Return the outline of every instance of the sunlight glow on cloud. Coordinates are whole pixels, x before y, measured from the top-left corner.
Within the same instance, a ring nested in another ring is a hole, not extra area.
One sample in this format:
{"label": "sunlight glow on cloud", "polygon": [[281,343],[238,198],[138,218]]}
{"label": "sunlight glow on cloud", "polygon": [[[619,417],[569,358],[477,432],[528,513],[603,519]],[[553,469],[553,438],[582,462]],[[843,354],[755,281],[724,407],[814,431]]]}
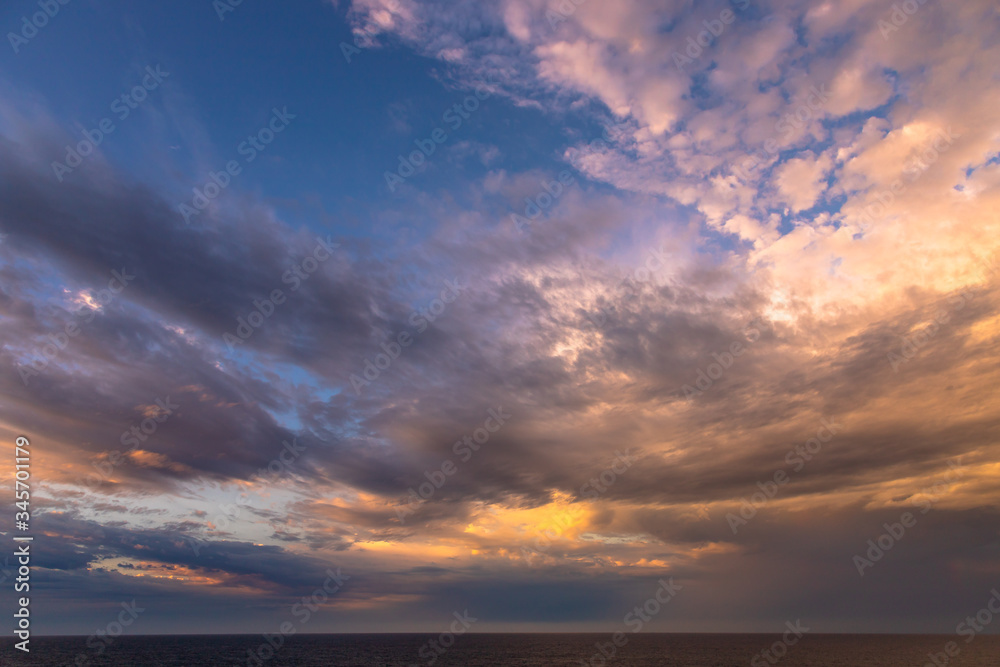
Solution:
{"label": "sunlight glow on cloud", "polygon": [[[323,6],[342,15],[353,35],[375,36],[343,81],[391,61],[402,91],[387,112],[380,91],[344,95],[378,129],[377,140],[308,114],[253,166],[272,179],[236,184],[191,226],[176,216],[180,175],[231,151],[232,138],[182,95],[183,76],[150,107],[152,146],[183,144],[174,130],[205,145],[183,158],[135,160],[154,187],[109,156],[60,183],[49,177],[50,163],[76,135],[60,128],[57,104],[6,95],[0,105],[0,316],[4,438],[27,432],[47,443],[38,458],[49,547],[41,556],[52,582],[113,595],[139,584],[147,592],[284,606],[335,562],[356,578],[329,610],[329,628],[370,631],[383,618],[397,628],[475,588],[496,610],[536,586],[552,586],[564,603],[583,582],[595,609],[608,609],[646,582],[673,575],[704,596],[688,609],[685,629],[711,628],[720,608],[744,610],[754,624],[784,615],[788,599],[761,594],[787,577],[799,602],[818,611],[857,582],[850,557],[882,524],[933,495],[933,509],[895,555],[905,566],[880,569],[886,592],[909,591],[918,566],[986,582],[998,552],[1000,405],[995,392],[1000,351],[1000,99],[997,9],[989,0],[924,5],[893,35],[878,28],[892,6],[881,0],[793,1],[352,0]],[[489,77],[496,93],[443,142],[425,140],[450,105]],[[397,191],[387,192],[381,174],[423,141],[435,149]],[[341,245],[293,288],[284,277],[328,235]],[[778,471],[791,478],[735,532],[730,522]],[[121,295],[101,303],[101,281],[124,264],[138,276]],[[809,460],[796,458],[829,420],[843,426]],[[473,449],[490,409],[512,415]],[[958,593],[943,579],[926,589],[955,607]],[[433,305],[447,280],[466,286],[454,300]],[[379,190],[353,189],[353,173],[370,173]],[[555,604],[537,626],[562,623],[566,610]],[[95,315],[62,340],[80,308]],[[838,610],[821,619],[829,632],[844,627]],[[301,145],[323,161],[296,166]],[[953,461],[961,461],[962,477],[940,483]],[[234,346],[225,342],[240,325],[252,331]],[[636,460],[625,471],[612,467],[623,451]],[[345,165],[348,149],[375,157]],[[909,627],[904,613],[878,630]],[[236,135],[260,125],[249,111]],[[417,501],[409,491],[432,485]]]}

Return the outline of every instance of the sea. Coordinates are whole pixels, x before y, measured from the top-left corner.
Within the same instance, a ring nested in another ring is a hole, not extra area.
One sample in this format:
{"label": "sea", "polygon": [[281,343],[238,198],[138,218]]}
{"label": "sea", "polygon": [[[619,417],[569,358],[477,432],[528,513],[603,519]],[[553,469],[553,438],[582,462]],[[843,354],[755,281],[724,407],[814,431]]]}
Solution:
{"label": "sea", "polygon": [[437,636],[416,634],[296,635],[286,637],[275,649],[259,635],[120,636],[110,646],[82,637],[32,637],[29,654],[13,649],[13,642],[5,641],[0,652],[0,665],[57,667],[400,667],[429,666],[442,667],[580,667],[761,667],[775,665],[790,667],[995,667],[1000,666],[1000,635],[961,636],[952,635],[833,635],[807,634],[793,646],[783,645],[781,635],[743,634],[629,634],[624,646],[614,646],[610,634],[481,634],[459,635],[451,646],[430,645]]}

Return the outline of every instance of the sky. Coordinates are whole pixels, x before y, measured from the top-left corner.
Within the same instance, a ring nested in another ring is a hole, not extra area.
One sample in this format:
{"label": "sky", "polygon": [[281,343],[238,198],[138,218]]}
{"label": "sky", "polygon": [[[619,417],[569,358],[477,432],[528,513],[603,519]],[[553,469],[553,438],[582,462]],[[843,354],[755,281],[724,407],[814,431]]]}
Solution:
{"label": "sky", "polygon": [[[131,634],[267,632],[292,619],[301,632],[431,632],[447,628],[456,611],[477,617],[475,631],[614,631],[667,581],[678,593],[645,627],[654,632],[778,632],[798,618],[816,632],[953,632],[1000,584],[1000,270],[1000,10],[994,1],[740,0],[358,0],[125,2],[121,0],[9,1],[0,12],[0,324],[0,440],[31,442],[32,613],[37,634],[91,634],[133,601],[144,609]],[[294,607],[332,579],[342,582],[303,622]],[[3,540],[15,534],[14,505],[6,502]],[[15,568],[9,556],[0,576],[11,587]]]}

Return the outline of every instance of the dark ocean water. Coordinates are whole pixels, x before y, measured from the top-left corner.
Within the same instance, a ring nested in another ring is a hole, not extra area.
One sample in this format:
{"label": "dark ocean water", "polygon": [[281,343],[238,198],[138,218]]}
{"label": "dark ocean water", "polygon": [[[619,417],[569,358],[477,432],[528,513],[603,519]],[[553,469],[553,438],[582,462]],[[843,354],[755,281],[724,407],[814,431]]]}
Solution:
{"label": "dark ocean water", "polygon": [[258,650],[264,641],[261,635],[120,637],[99,656],[84,637],[32,638],[30,655],[13,649],[7,640],[0,652],[0,665],[99,667],[220,667],[236,665],[279,667],[390,667],[420,665],[479,667],[531,666],[548,667],[591,665],[650,667],[724,667],[778,665],[785,667],[922,667],[931,663],[928,653],[938,653],[943,665],[945,644],[955,640],[960,652],[946,664],[961,667],[997,667],[1000,663],[1000,637],[980,635],[967,644],[964,637],[920,635],[807,635],[774,664],[758,655],[781,638],[776,635],[698,635],[641,633],[628,636],[628,643],[604,664],[595,643],[608,644],[611,634],[472,634],[461,636],[441,655],[427,645],[433,635],[291,635],[271,656],[266,649],[260,653],[269,659],[250,661],[248,650]]}

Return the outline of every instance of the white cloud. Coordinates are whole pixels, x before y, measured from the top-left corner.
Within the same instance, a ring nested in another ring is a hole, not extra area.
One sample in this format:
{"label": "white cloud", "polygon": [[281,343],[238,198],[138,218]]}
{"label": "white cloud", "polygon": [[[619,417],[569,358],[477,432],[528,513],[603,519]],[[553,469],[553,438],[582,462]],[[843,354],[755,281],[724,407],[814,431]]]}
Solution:
{"label": "white cloud", "polygon": [[791,159],[783,163],[776,172],[776,184],[782,201],[786,203],[794,213],[814,207],[820,196],[826,188],[826,176],[830,169],[831,161],[826,155],[815,156],[809,153],[804,157]]}
{"label": "white cloud", "polygon": [[[394,16],[395,30],[419,50],[450,41],[467,24],[498,26],[487,39],[462,33],[467,45],[459,65],[473,72],[496,71],[514,102],[566,113],[580,96],[607,106],[606,123],[624,128],[609,147],[581,150],[572,161],[587,176],[626,191],[665,197],[696,210],[710,227],[751,242],[754,248],[737,251],[749,265],[763,260],[776,278],[799,287],[817,304],[900,299],[913,284],[929,284],[942,275],[964,276],[959,249],[985,242],[987,255],[998,248],[997,234],[983,242],[984,229],[996,229],[997,193],[994,167],[984,168],[967,179],[966,168],[983,164],[1000,149],[1000,91],[992,64],[1000,60],[1000,45],[992,37],[994,8],[990,0],[973,0],[946,8],[927,3],[887,40],[877,23],[891,14],[891,6],[873,1],[758,3],[735,18],[682,73],[671,56],[731,3],[705,5],[647,0],[584,2],[553,27],[545,17],[560,4],[543,0],[508,0],[497,6],[460,2],[446,12],[441,0],[413,1]],[[939,129],[950,126],[961,137],[897,197],[864,237],[857,236],[866,206],[898,178]],[[928,251],[927,260],[885,265],[905,238],[933,239],[948,252]],[[779,240],[774,214],[784,208],[796,214],[825,202],[843,207],[796,223],[797,229]],[[838,257],[837,281],[829,280],[828,257]],[[826,91],[821,105],[810,104],[812,90]],[[414,26],[398,25],[405,15],[413,16]],[[740,173],[749,156],[758,164]]]}

